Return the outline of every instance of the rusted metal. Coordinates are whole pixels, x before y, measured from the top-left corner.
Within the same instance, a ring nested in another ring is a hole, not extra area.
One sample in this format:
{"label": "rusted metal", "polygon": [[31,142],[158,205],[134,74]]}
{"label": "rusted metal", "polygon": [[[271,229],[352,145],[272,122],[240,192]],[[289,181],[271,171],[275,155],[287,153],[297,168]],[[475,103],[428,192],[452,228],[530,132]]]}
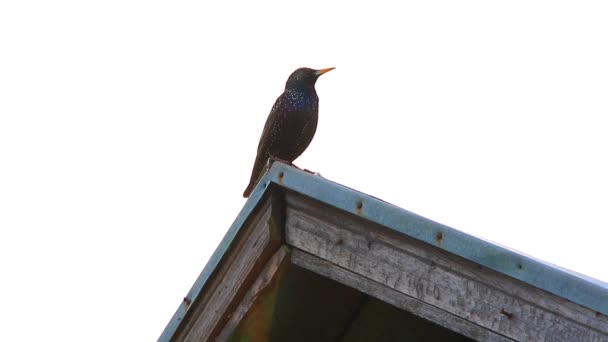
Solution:
{"label": "rusted metal", "polygon": [[358,215],[362,215],[363,211],[363,202],[360,200],[358,200],[356,204],[356,211]]}
{"label": "rusted metal", "polygon": [[280,172],[277,177],[277,182],[279,185],[283,185],[284,172]]}
{"label": "rusted metal", "polygon": [[513,314],[508,312],[503,309],[501,309],[500,313],[504,315],[509,319],[512,319],[513,318]]}
{"label": "rusted metal", "polygon": [[440,230],[436,235],[436,239],[437,245],[441,246],[441,245],[443,241],[443,234]]}

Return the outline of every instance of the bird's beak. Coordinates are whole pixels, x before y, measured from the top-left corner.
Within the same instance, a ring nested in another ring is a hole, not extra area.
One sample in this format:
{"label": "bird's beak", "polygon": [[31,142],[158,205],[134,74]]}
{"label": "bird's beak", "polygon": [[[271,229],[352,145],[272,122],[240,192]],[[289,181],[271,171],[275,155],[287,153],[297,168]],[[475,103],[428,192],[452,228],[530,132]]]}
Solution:
{"label": "bird's beak", "polygon": [[332,68],[328,68],[317,70],[316,72],[317,76],[319,76],[336,68],[334,67],[330,67]]}

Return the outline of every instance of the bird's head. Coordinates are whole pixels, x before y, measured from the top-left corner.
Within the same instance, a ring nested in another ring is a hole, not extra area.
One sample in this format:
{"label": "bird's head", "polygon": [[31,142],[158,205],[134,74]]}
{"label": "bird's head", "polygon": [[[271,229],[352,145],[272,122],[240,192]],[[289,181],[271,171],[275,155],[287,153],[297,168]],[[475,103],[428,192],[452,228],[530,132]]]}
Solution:
{"label": "bird's head", "polygon": [[286,89],[295,88],[301,88],[314,87],[315,83],[319,76],[325,73],[334,69],[333,67],[329,68],[317,70],[309,68],[300,68],[294,71],[289,77],[286,83]]}

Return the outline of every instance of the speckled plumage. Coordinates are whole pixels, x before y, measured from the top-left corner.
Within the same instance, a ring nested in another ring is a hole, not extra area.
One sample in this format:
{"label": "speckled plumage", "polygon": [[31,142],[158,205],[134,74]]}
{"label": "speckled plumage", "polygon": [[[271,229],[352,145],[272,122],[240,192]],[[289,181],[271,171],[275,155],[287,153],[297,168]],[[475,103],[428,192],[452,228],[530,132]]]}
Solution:
{"label": "speckled plumage", "polygon": [[278,97],[269,114],[258,145],[257,156],[253,168],[249,184],[242,196],[248,197],[255,186],[268,158],[272,157],[291,162],[301,155],[311,142],[316,130],[318,119],[318,97],[314,88],[317,78],[321,75],[333,69],[331,68],[316,70],[308,68],[300,68],[293,72],[286,83],[285,91]]}

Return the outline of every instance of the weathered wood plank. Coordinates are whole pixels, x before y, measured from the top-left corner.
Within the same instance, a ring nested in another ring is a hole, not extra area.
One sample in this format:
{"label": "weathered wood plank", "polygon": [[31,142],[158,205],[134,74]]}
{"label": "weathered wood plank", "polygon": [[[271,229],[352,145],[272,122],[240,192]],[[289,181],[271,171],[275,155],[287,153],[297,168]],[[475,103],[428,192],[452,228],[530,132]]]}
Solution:
{"label": "weathered wood plank", "polygon": [[273,254],[281,246],[281,238],[276,236],[277,227],[272,227],[273,213],[276,209],[271,198],[266,201],[252,218],[241,230],[233,242],[228,254],[224,257],[197,300],[189,310],[180,327],[171,341],[204,341],[213,340],[228,319],[227,314],[238,302],[245,293],[246,289],[254,280],[258,273]]}
{"label": "weathered wood plank", "polygon": [[369,279],[317,257],[297,249],[292,252],[292,262],[299,266],[354,288],[371,296],[433,322],[460,334],[479,341],[497,341],[504,342],[513,340],[500,335],[460,317],[451,314],[410,296],[404,294],[384,285]]}
{"label": "weathered wood plank", "polygon": [[287,203],[286,239],[289,244],[409,296],[468,320],[497,333],[518,340],[549,341],[605,341],[608,337],[603,316],[558,297],[532,287],[524,283],[447,253],[442,250],[380,227],[353,215],[321,205],[317,202],[295,194],[288,194]]}
{"label": "weathered wood plank", "polygon": [[[254,304],[262,292],[268,290],[269,287],[273,287],[273,291],[276,291],[277,279],[284,272],[289,260],[288,256],[289,252],[288,248],[285,246],[277,251],[266,264],[264,268],[247,292],[240,303],[235,310],[231,313],[228,321],[218,336],[216,340],[222,342],[228,340],[242,321]],[[265,336],[265,341],[267,341],[269,336],[271,321],[269,320],[265,325],[266,331],[263,332],[259,331],[255,332],[261,336]],[[264,307],[260,310],[271,310],[273,309]],[[267,311],[264,316],[269,316]]]}

